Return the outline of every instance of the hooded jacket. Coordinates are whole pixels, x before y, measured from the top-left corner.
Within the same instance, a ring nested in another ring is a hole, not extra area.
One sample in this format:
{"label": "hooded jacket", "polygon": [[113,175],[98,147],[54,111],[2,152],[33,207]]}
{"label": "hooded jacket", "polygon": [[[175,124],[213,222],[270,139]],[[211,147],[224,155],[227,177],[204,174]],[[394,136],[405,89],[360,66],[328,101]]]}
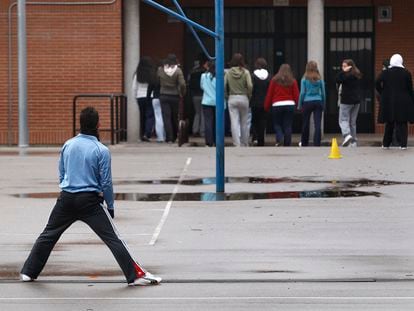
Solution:
{"label": "hooded jacket", "polygon": [[264,108],[264,104],[271,77],[270,78],[269,72],[265,69],[258,69],[253,72],[253,88],[252,95],[250,103],[251,103],[251,107],[260,108]]}
{"label": "hooded jacket", "polygon": [[170,95],[183,97],[186,92],[186,85],[182,70],[176,65],[174,66],[169,66],[159,67],[157,74],[159,78],[160,86],[160,95]]}
{"label": "hooded jacket", "polygon": [[361,100],[361,92],[360,88],[361,80],[350,72],[340,71],[336,78],[336,82],[338,85],[342,85],[342,87],[340,99],[340,103],[350,105],[360,104]]}
{"label": "hooded jacket", "polygon": [[251,77],[249,72],[247,69],[239,67],[232,67],[226,72],[225,77],[225,95],[227,99],[231,95],[245,95],[249,98],[251,97],[252,93],[253,86]]}

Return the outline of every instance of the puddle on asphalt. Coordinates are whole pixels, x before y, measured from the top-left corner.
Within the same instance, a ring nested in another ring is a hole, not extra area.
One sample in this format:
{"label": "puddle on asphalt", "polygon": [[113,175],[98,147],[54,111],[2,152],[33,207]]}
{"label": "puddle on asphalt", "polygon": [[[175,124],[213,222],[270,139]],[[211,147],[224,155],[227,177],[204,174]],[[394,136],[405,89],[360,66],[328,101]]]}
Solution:
{"label": "puddle on asphalt", "polygon": [[[410,182],[402,182],[382,180],[359,179],[355,180],[320,180],[308,178],[280,178],[258,177],[225,177],[225,184],[234,183],[270,184],[283,183],[314,183],[338,185],[344,188],[366,187],[377,186],[382,186],[404,184],[414,184]],[[179,180],[178,176],[177,178],[152,180],[130,180],[114,181],[115,186],[116,185],[152,184],[156,185],[163,184],[177,184]],[[217,182],[215,177],[210,177],[206,178],[197,178],[182,180],[179,184],[186,185],[213,185]]]}
{"label": "puddle on asphalt", "polygon": [[36,150],[0,150],[0,156],[51,156],[58,155],[59,153],[59,151],[52,150],[48,151]]}
{"label": "puddle on asphalt", "polygon": [[[174,194],[173,201],[226,201],[249,200],[280,199],[285,199],[294,198],[298,199],[311,198],[338,198],[363,197],[367,196],[380,197],[381,193],[374,191],[359,191],[354,188],[384,186],[406,184],[414,184],[411,182],[404,182],[381,180],[360,179],[354,180],[320,180],[309,178],[273,178],[251,177],[226,177],[226,183],[276,184],[281,183],[301,183],[324,184],[324,189],[306,191],[306,190],[297,191],[243,192],[224,193],[206,192],[183,192]],[[171,199],[172,193],[139,193],[129,192],[127,193],[115,193],[115,200],[132,201],[167,201]],[[147,180],[132,180],[118,181],[114,184],[120,185],[141,184],[152,184],[156,185],[165,184],[178,184],[178,179]],[[209,178],[201,178],[187,179],[180,182],[180,184],[193,186],[202,185],[211,185],[215,184],[215,177]],[[13,196],[20,198],[57,198],[60,193],[54,192],[48,192],[44,193],[36,193],[14,194]]]}

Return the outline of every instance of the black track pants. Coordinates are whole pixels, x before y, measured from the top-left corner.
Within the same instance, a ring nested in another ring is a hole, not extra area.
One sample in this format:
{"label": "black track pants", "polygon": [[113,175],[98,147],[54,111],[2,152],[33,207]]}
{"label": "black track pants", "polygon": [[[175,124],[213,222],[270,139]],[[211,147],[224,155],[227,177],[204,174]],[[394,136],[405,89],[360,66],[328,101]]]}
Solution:
{"label": "black track pants", "polygon": [[87,192],[83,193],[75,193],[61,192],[61,193],[52,211],[45,229],[40,235],[36,241],[27,260],[24,264],[21,273],[28,275],[32,278],[36,279],[44,267],[54,246],[64,231],[72,225],[75,221],[80,220],[86,223],[102,240],[110,249],[122,270],[128,283],[132,282],[137,278],[144,275],[145,271],[133,258],[125,242],[120,238],[116,228],[111,218],[103,204],[103,199],[96,193]]}

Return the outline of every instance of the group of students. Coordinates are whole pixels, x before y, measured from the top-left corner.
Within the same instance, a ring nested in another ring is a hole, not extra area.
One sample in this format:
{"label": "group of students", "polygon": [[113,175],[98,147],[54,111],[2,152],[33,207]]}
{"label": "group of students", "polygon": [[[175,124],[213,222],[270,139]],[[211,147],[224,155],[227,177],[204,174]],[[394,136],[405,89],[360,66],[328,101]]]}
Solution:
{"label": "group of students", "polygon": [[316,62],[312,61],[308,62],[301,84],[300,90],[289,64],[282,64],[276,74],[272,78],[267,68],[267,61],[263,58],[256,59],[253,74],[246,68],[243,57],[240,53],[235,53],[230,63],[230,69],[225,72],[225,91],[228,102],[233,142],[234,146],[248,146],[250,133],[249,114],[251,110],[253,139],[260,146],[264,146],[268,111],[270,112],[272,123],[276,138],[276,145],[290,146],[292,142],[292,126],[295,109],[301,109],[303,113],[303,122],[300,146],[309,146],[309,128],[311,113],[314,117],[315,130],[313,142],[315,146],[320,146],[321,140],[321,119],[326,100],[325,86],[318,69]]}
{"label": "group of students", "polygon": [[183,73],[174,54],[169,54],[161,66],[157,67],[150,57],[142,57],[139,62],[133,78],[132,88],[138,104],[140,113],[140,128],[139,133],[141,141],[149,141],[155,128],[158,143],[160,142],[174,143],[177,138],[179,105],[180,101],[184,96],[186,92],[186,84]]}
{"label": "group of students", "polygon": [[[314,123],[313,146],[321,146],[321,122],[326,103],[326,94],[325,85],[315,61],[308,61],[299,87],[289,64],[283,64],[272,78],[268,70],[266,60],[260,57],[255,60],[252,75],[247,68],[242,54],[235,52],[225,72],[224,81],[225,98],[224,107],[228,108],[233,146],[248,146],[251,133],[255,145],[264,146],[267,121],[269,114],[275,134],[276,146],[290,146],[292,142],[292,126],[295,109],[302,112],[302,131],[299,146],[309,146],[310,120],[312,114]],[[140,60],[133,81],[133,88],[140,110],[140,137],[142,141],[148,141],[155,126],[158,141],[175,142],[177,136],[179,103],[186,93],[186,82],[175,55],[169,54],[162,66],[156,68],[148,57],[144,57]],[[407,122],[414,122],[414,106],[412,82],[410,72],[404,68],[401,55],[396,54],[391,57],[390,62],[376,80],[375,86],[380,98],[378,123],[385,123],[383,143],[384,148],[390,148],[395,128],[398,143],[404,150],[407,146],[408,129]],[[215,123],[216,89],[215,62],[205,60],[198,62],[189,75],[188,83],[195,112],[193,124],[193,134],[204,136],[206,145],[215,146]],[[362,98],[361,93],[361,84],[362,74],[352,59],[344,59],[335,81],[338,89],[339,125],[343,137],[342,146],[357,147],[357,119]]]}

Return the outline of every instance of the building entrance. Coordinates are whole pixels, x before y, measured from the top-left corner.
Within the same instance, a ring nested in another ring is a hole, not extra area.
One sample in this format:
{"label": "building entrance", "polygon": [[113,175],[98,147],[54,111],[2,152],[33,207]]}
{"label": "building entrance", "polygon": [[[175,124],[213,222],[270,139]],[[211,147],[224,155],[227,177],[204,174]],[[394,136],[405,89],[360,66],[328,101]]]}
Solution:
{"label": "building entrance", "polygon": [[[304,72],[307,59],[307,7],[265,7],[261,8],[225,8],[225,60],[229,61],[233,53],[239,52],[243,54],[249,70],[254,69],[254,62],[257,57],[263,57],[267,60],[271,74],[274,74],[282,63],[289,63],[299,83]],[[340,66],[342,57],[353,58],[364,74],[364,101],[361,107],[361,117],[358,121],[358,131],[370,132],[374,131],[373,108],[373,86],[373,23],[372,10],[364,8],[352,8],[352,13],[345,16],[342,10],[348,13],[351,9],[335,8],[336,9],[327,8],[325,30],[326,38],[325,65],[326,71],[324,75],[327,81],[328,104],[325,113],[325,132],[335,133],[339,132],[338,119],[337,96],[335,82],[335,76]],[[187,30],[185,38],[184,61],[184,69],[189,72],[201,51],[191,32]],[[188,17],[212,29],[214,28],[214,13],[212,8],[187,8],[186,13]],[[200,33],[202,39],[210,53],[214,56],[214,40]],[[296,111],[293,126],[294,132],[299,133],[301,129],[301,114]]]}

